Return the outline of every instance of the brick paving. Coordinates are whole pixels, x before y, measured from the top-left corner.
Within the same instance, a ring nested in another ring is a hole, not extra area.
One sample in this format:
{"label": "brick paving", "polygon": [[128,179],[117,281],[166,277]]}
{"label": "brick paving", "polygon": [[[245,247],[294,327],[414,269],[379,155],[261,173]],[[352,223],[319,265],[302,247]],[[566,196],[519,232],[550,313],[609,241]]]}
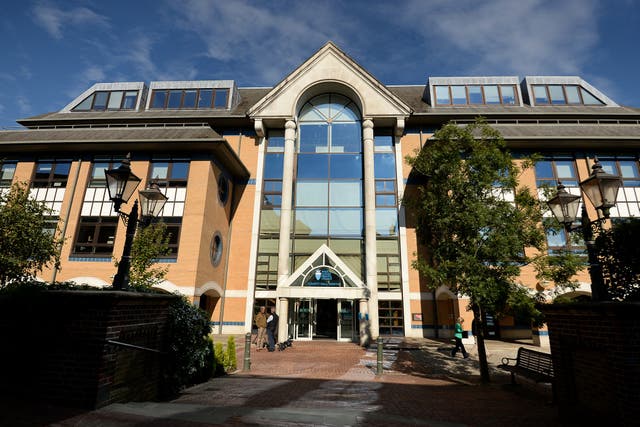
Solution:
{"label": "brick paving", "polygon": [[[3,425],[99,426],[108,427],[151,426],[230,426],[249,425],[272,426],[407,426],[412,425],[435,426],[559,426],[556,407],[550,404],[550,389],[535,384],[509,385],[509,375],[492,368],[492,384],[479,385],[477,354],[473,346],[467,346],[471,355],[469,359],[451,358],[449,353],[452,346],[448,342],[423,339],[390,340],[385,346],[385,369],[382,376],[376,376],[376,348],[365,349],[354,344],[329,341],[296,342],[283,352],[251,351],[251,369],[216,378],[188,389],[178,398],[170,402],[138,402],[111,405],[98,410],[79,414],[65,413],[39,424],[17,423]],[[503,356],[514,357],[518,344],[488,342],[487,347],[490,364],[495,366]],[[238,363],[241,370],[243,359],[243,343],[238,339]]]}

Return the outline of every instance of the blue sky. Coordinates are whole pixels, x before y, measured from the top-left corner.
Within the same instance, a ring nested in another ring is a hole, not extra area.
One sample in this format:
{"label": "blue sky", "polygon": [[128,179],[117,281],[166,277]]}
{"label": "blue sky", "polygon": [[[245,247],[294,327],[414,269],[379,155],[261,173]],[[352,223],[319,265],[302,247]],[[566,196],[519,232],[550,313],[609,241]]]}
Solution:
{"label": "blue sky", "polygon": [[242,0],[66,0],[3,0],[0,18],[0,128],[16,126],[16,119],[59,110],[95,82],[129,81],[234,79],[240,87],[273,86],[330,39],[384,84],[425,84],[429,76],[512,75],[579,75],[620,104],[640,107],[640,0],[395,0],[391,1],[285,0],[256,1]]}

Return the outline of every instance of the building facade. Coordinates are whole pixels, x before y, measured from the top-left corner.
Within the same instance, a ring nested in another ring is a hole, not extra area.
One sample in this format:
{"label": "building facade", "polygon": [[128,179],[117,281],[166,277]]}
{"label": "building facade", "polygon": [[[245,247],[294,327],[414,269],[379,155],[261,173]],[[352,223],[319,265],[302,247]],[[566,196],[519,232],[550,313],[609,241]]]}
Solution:
{"label": "building facade", "polygon": [[[105,187],[104,170],[114,167],[130,152],[132,171],[142,179],[141,189],[155,178],[169,199],[161,215],[170,233],[170,254],[159,261],[170,268],[162,289],[186,295],[209,314],[214,333],[244,333],[250,330],[256,306],[274,306],[280,315],[279,340],[290,334],[297,340],[326,339],[365,342],[378,336],[451,336],[455,317],[462,315],[471,326],[467,299],[443,287],[433,291],[410,265],[418,249],[414,225],[402,202],[404,194],[420,183],[413,182],[405,157],[416,153],[439,127],[450,121],[465,125],[481,115],[503,135],[516,159],[536,153],[543,159],[523,175],[521,183],[535,189],[561,181],[572,193],[579,194],[578,183],[588,176],[595,155],[607,171],[621,175],[624,181],[612,218],[640,216],[640,109],[620,106],[579,77],[429,77],[425,85],[385,86],[330,41],[273,88],[241,88],[231,80],[112,83],[97,83],[59,111],[19,120],[24,129],[0,131],[0,186],[7,188],[14,181],[29,181],[32,196],[47,203],[55,213],[50,222],[65,236],[60,271],[43,271],[41,280],[70,281],[96,286],[110,286],[124,242],[124,224],[118,221]],[[489,336],[544,338],[545,333],[511,318],[489,319]],[[548,284],[536,282],[534,270],[524,267],[520,282],[534,290],[545,290]],[[570,244],[564,235],[548,233],[549,251]],[[590,287],[587,271],[579,274],[580,287],[571,296],[589,295]]]}

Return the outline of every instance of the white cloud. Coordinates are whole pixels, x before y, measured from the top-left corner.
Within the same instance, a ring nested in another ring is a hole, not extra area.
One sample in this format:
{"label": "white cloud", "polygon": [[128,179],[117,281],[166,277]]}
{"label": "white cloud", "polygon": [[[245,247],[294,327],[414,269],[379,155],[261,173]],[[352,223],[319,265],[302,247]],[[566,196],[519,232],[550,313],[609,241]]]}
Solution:
{"label": "white cloud", "polygon": [[493,0],[479,2],[475,0],[459,0],[455,2],[440,0],[425,2],[418,0],[411,0],[403,10],[405,23],[417,28],[427,46],[436,46],[429,52],[448,62],[456,61],[462,72],[485,73],[500,69],[499,74],[512,73],[522,75],[548,73],[574,74],[579,72],[583,64],[588,62],[591,49],[597,44],[597,2],[593,0],[565,0],[561,2],[542,0]]}
{"label": "white cloud", "polygon": [[32,106],[29,100],[29,99],[24,96],[19,96],[16,98],[16,102],[20,113],[24,115],[25,114],[30,114],[32,110]]}
{"label": "white cloud", "polygon": [[36,3],[32,10],[32,16],[36,24],[40,25],[44,29],[55,39],[63,39],[63,27],[68,26],[73,26],[96,25],[106,28],[110,27],[109,19],[102,15],[100,15],[85,7],[78,7],[66,10],[59,8],[47,1],[43,1]]}
{"label": "white cloud", "polygon": [[322,9],[315,3],[312,11],[308,5],[292,2],[282,3],[255,3],[244,0],[225,2],[215,2],[204,0],[189,0],[179,3],[168,3],[179,18],[179,26],[184,30],[192,32],[200,37],[205,47],[205,55],[215,60],[226,62],[243,63],[236,72],[254,75],[253,79],[272,84],[278,81],[321,45],[332,37],[334,29],[338,26],[342,19],[331,7]]}

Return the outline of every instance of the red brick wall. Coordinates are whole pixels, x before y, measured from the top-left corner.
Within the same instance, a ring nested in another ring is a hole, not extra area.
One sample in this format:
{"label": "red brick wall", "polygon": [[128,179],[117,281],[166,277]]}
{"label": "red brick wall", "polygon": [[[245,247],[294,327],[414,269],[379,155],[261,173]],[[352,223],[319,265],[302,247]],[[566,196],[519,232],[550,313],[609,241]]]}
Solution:
{"label": "red brick wall", "polygon": [[565,305],[553,305],[545,309],[549,331],[551,350],[556,378],[556,390],[560,413],[564,418],[571,419],[598,420],[611,425],[636,425],[640,419],[640,405],[636,402],[640,392],[640,303],[621,303],[608,302],[604,303]]}
{"label": "red brick wall", "polygon": [[137,350],[107,343],[112,340],[163,351],[168,305],[175,296],[105,291],[50,291],[29,295],[0,297],[0,333],[8,350],[0,352],[0,391],[7,393],[80,407],[99,407],[115,402],[133,400],[150,400],[157,397],[162,365],[161,356],[157,353]]}

